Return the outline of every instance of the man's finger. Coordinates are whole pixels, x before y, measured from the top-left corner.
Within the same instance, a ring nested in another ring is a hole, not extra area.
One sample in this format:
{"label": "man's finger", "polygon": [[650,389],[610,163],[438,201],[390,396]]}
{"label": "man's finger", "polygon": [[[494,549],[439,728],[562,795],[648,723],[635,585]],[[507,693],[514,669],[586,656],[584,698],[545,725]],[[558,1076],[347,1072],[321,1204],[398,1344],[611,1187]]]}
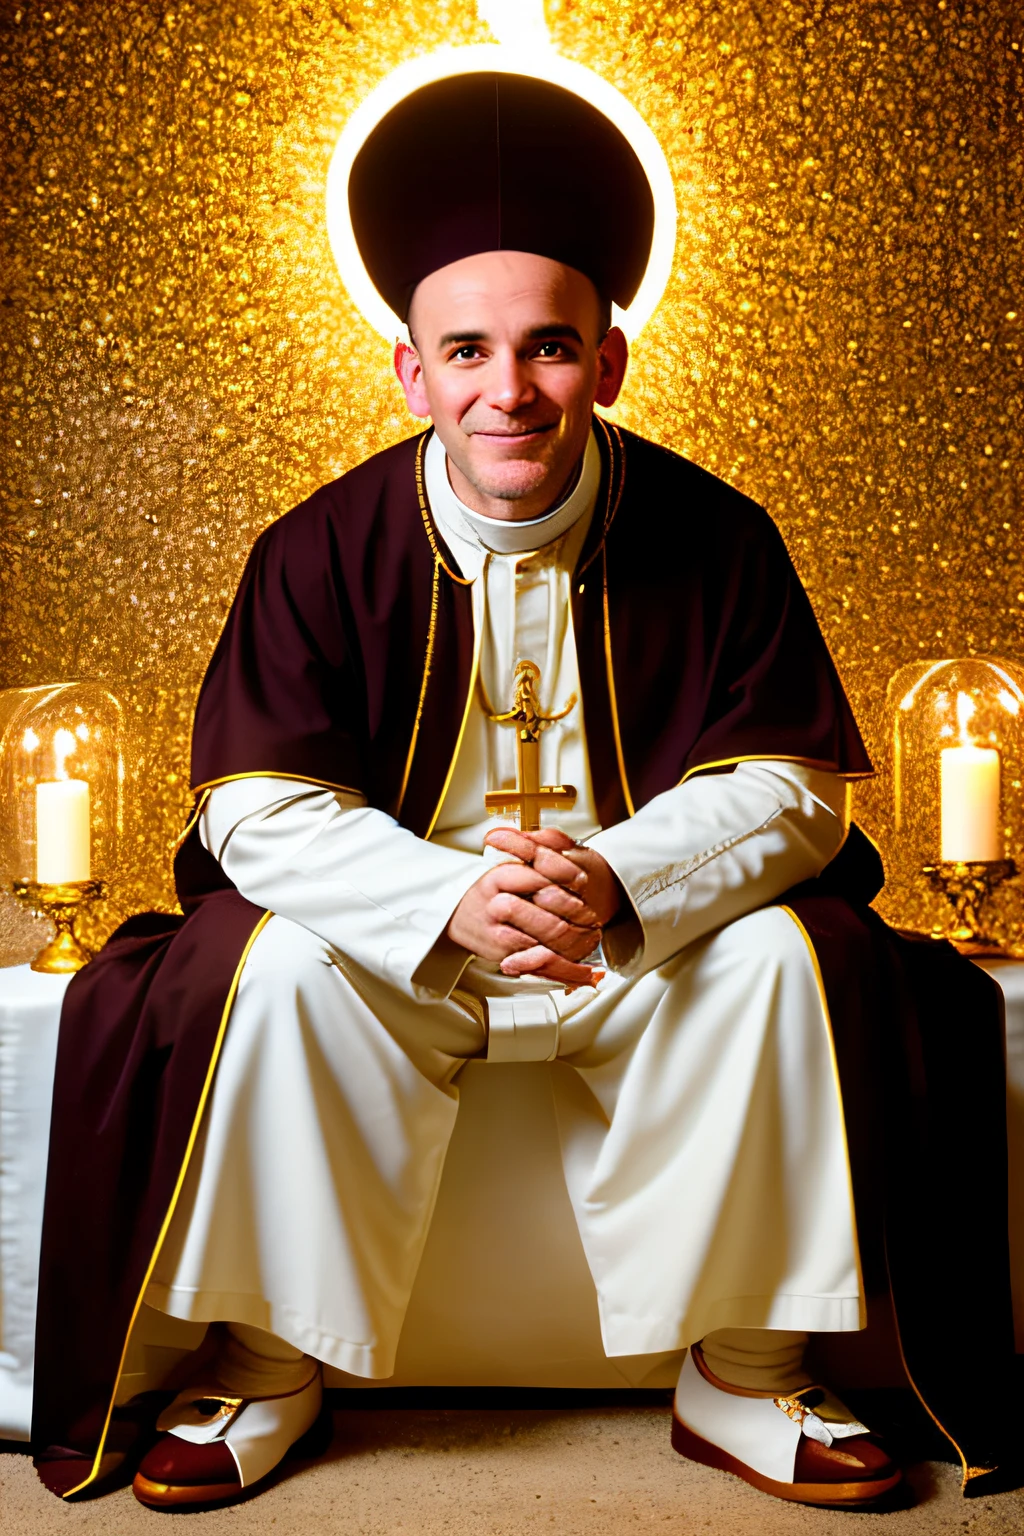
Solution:
{"label": "man's finger", "polygon": [[525,933],[509,923],[498,923],[492,928],[491,933],[494,943],[494,951],[491,955],[482,957],[501,961],[513,954],[525,952],[536,947],[536,936]]}
{"label": "man's finger", "polygon": [[513,827],[500,826],[488,831],[484,839],[484,843],[512,855],[528,864],[532,862],[537,847],[530,834],[525,834]]}
{"label": "man's finger", "polygon": [[598,917],[585,902],[556,883],[547,883],[532,896],[533,903],[582,927],[600,926]]}
{"label": "man's finger", "polygon": [[564,853],[577,848],[578,844],[564,832],[554,827],[525,832],[514,827],[500,826],[492,829],[485,835],[484,842],[526,862],[533,862],[538,849],[542,848],[552,852]]}
{"label": "man's finger", "polygon": [[586,884],[586,872],[565,853],[556,851],[542,845],[535,848],[532,864],[533,869],[552,881],[578,893],[584,889]]}
{"label": "man's finger", "polygon": [[520,834],[531,840],[535,845],[562,852],[577,846],[576,841],[559,828],[549,827]]}
{"label": "man's finger", "polygon": [[542,945],[532,949],[518,952],[501,963],[501,970],[506,976],[515,977],[529,975],[537,978],[554,982],[567,987],[594,986],[603,973],[590,966],[569,960],[552,952]]}
{"label": "man's finger", "polygon": [[540,944],[530,949],[519,951],[502,962],[500,967],[504,975],[512,977],[529,975],[572,987],[593,985],[600,973],[591,966],[571,961]]}
{"label": "man's finger", "polygon": [[488,903],[488,918],[496,924],[515,929],[532,937],[558,953],[573,959],[581,959],[596,947],[598,935],[594,927],[579,927],[510,892],[502,892]]}
{"label": "man's finger", "polygon": [[518,863],[514,864],[500,864],[490,871],[485,878],[493,891],[510,891],[525,895],[531,895],[548,887],[552,884],[549,878],[534,869],[531,865]]}
{"label": "man's finger", "polygon": [[[566,853],[534,840],[555,833],[557,829],[546,829],[541,833],[524,834],[512,828],[499,828],[488,833],[485,840],[491,845],[522,860],[522,865],[498,865],[497,869],[532,867],[548,879],[569,889],[580,890],[585,886],[586,874]],[[557,834],[570,850],[576,846],[565,834]]]}

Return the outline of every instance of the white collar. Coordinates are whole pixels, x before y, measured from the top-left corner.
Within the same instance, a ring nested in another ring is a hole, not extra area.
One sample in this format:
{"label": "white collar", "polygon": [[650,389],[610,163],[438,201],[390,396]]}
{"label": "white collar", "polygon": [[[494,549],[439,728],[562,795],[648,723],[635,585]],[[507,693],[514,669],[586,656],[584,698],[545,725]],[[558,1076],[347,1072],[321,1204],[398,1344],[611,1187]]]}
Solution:
{"label": "white collar", "polygon": [[554,508],[537,518],[519,522],[485,516],[470,509],[458,498],[449,481],[446,452],[436,431],[432,433],[425,452],[424,468],[427,493],[431,509],[447,542],[456,547],[461,544],[503,555],[518,554],[536,550],[557,540],[586,515],[588,520],[596,503],[601,474],[600,454],[593,429],[587,443],[579,476],[569,495]]}

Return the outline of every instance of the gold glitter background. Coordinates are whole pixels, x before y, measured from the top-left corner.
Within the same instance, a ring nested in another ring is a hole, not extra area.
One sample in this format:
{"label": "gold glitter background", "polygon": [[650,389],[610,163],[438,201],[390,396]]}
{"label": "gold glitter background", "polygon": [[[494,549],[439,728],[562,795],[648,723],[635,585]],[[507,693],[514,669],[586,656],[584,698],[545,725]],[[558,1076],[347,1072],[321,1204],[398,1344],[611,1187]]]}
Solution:
{"label": "gold glitter background", "polygon": [[[112,687],[128,711],[129,797],[123,868],[98,930],[129,910],[173,903],[167,851],[187,812],[187,749],[192,703],[250,544],[267,522],[373,451],[412,431],[383,345],[350,304],[327,249],[322,197],[330,153],[350,112],[400,60],[445,44],[493,41],[470,0],[302,0],[35,3],[16,10],[6,0],[0,38],[5,119],[2,286],[3,615],[0,686],[92,677]],[[883,910],[901,920],[928,922],[940,909],[893,850],[883,693],[891,671],[917,657],[995,652],[1024,659],[1024,580],[1020,533],[1022,91],[1023,22],[1017,0],[757,4],[754,0],[548,0],[546,15],[558,50],[609,77],[647,117],[676,174],[681,220],[674,275],[659,312],[638,342],[617,419],[704,463],[767,505],[788,539],[882,774],[857,792],[857,813],[885,850],[894,876]],[[1024,891],[1002,894],[1001,915],[1015,930],[1024,916]],[[7,954],[26,942],[6,910]]]}

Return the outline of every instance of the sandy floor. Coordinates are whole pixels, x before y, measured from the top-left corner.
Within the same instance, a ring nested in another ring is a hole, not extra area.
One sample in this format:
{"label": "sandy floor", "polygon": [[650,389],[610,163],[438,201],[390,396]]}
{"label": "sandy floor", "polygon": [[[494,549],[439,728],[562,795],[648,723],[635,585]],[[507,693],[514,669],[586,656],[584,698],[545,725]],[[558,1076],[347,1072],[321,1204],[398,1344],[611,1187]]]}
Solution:
{"label": "sandy floor", "polygon": [[[291,1464],[280,1480],[241,1507],[181,1517],[198,1533],[350,1536],[510,1536],[554,1530],[560,1536],[607,1536],[649,1530],[765,1536],[853,1531],[881,1536],[935,1536],[955,1532],[973,1536],[1016,1536],[1024,1527],[1024,1492],[1013,1492],[963,1500],[957,1471],[949,1464],[919,1461],[909,1472],[915,1506],[882,1514],[843,1514],[803,1508],[769,1500],[735,1479],[685,1462],[669,1448],[667,1410],[662,1406],[558,1409],[381,1409],[337,1412],[334,1444],[318,1463]],[[64,1532],[102,1536],[167,1531],[169,1517],[141,1508],[126,1488],[91,1503],[63,1505],[41,1490],[27,1456],[3,1455],[0,1459],[0,1528],[6,1536]]]}

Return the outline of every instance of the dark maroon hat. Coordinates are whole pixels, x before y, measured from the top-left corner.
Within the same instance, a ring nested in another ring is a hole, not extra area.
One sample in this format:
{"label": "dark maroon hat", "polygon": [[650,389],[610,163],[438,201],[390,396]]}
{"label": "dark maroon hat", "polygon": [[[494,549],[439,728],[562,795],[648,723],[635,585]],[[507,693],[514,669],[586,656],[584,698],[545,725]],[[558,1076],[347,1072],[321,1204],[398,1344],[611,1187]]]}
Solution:
{"label": "dark maroon hat", "polygon": [[426,85],[402,100],[375,125],[353,162],[348,191],[352,226],[367,273],[388,305],[404,320],[416,285],[431,272],[469,255],[500,249],[527,251],[559,261],[588,275],[602,296],[626,308],[635,296],[648,263],[654,224],[654,202],[646,174],[628,139],[604,114],[567,89],[528,76],[483,72],[458,75]]}

